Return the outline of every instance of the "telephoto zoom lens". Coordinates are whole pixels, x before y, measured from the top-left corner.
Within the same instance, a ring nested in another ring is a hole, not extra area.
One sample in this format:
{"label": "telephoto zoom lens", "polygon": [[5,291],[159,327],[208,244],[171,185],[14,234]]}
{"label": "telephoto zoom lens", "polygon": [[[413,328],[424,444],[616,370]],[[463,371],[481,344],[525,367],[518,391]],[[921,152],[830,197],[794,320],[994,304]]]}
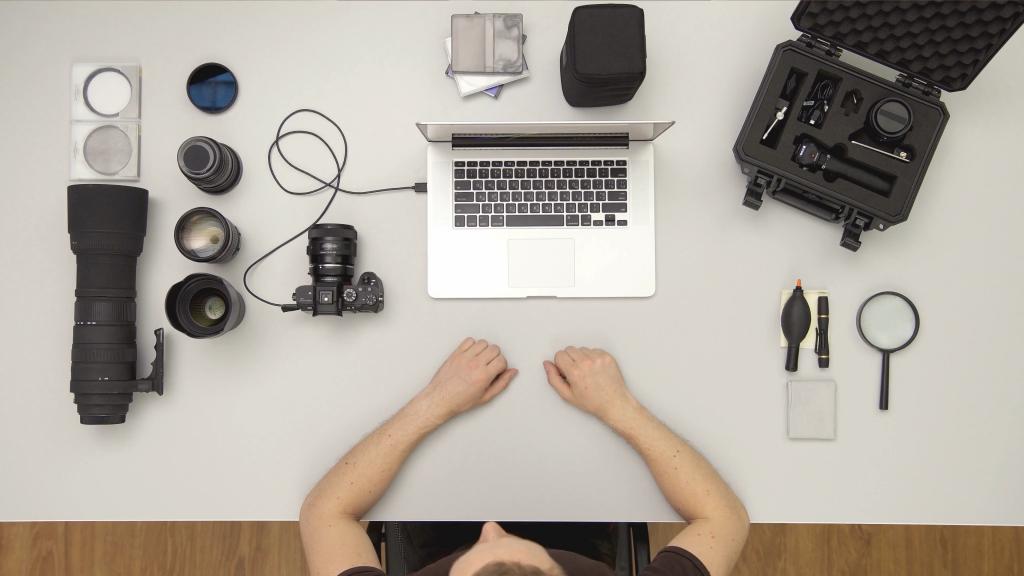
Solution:
{"label": "telephoto zoom lens", "polygon": [[71,389],[82,424],[119,424],[125,421],[134,392],[163,392],[163,330],[156,329],[155,357],[151,374],[145,379],[136,379],[136,262],[142,251],[147,225],[148,191],[142,188],[102,184],[81,184],[67,187],[68,221],[71,249],[76,256],[77,268],[71,365]]}
{"label": "telephoto zoom lens", "polygon": [[192,274],[171,287],[165,301],[165,309],[169,321],[174,328],[190,337],[198,339],[216,337],[233,329],[239,325],[244,317],[245,307],[241,295],[224,279],[212,274]]}
{"label": "telephoto zoom lens", "polygon": [[175,227],[174,236],[175,244],[182,255],[195,262],[218,263],[230,261],[238,252],[240,245],[240,233],[234,225],[216,210],[205,207],[199,207],[188,211],[180,217]]}
{"label": "telephoto zoom lens", "polygon": [[242,172],[242,164],[236,152],[228,146],[205,136],[197,136],[187,139],[180,147],[177,154],[178,166],[183,175],[199,189],[212,194],[224,193],[230,190],[239,182]]}
{"label": "telephoto zoom lens", "polygon": [[331,283],[350,284],[354,273],[354,266],[357,249],[357,232],[353,226],[345,224],[318,224],[309,229],[308,236],[307,254],[309,258],[309,274],[313,280],[314,284],[323,283]]}

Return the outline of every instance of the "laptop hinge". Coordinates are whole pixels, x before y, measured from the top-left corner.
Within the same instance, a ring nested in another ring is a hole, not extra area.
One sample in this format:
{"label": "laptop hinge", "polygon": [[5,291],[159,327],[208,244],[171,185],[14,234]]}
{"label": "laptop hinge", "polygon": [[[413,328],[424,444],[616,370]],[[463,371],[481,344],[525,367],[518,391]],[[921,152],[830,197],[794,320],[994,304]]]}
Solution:
{"label": "laptop hinge", "polygon": [[546,134],[542,133],[520,134],[452,134],[452,149],[551,149],[610,148],[629,149],[629,133],[558,133]]}

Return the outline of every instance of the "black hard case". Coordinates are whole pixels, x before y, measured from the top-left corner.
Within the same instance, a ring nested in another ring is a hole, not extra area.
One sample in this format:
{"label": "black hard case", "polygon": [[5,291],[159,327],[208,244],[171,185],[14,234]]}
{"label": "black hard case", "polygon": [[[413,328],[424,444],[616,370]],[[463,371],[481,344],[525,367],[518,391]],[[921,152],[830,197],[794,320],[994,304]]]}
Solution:
{"label": "black hard case", "polygon": [[[748,182],[742,204],[757,211],[766,194],[817,217],[842,225],[841,246],[855,251],[861,246],[861,232],[872,229],[884,230],[907,219],[950,114],[940,100],[941,90],[954,91],[965,89],[1021,24],[1024,14],[1024,1],[971,2],[925,2],[803,1],[799,3],[790,20],[802,37],[777,45],[734,147],[734,154]],[[851,136],[861,133],[873,101],[893,95],[908,103],[914,115],[912,128],[902,143],[914,153],[907,164],[850,143]],[[892,184],[889,194],[877,193],[848,181],[801,169],[792,159],[798,142],[805,135],[829,147],[839,157],[884,174]],[[821,73],[839,81],[824,123],[816,127],[797,121],[800,108]],[[761,139],[776,115],[779,97],[793,68],[805,73],[788,111],[765,144]],[[883,79],[838,59],[845,48],[900,72],[895,81]],[[860,110],[849,113],[841,107],[846,93],[857,89],[862,94]]]}
{"label": "black hard case", "polygon": [[570,105],[576,107],[595,107],[621,104],[630,101],[641,86],[646,74],[646,50],[644,12],[640,7],[623,4],[595,4],[576,7],[572,13],[560,56],[560,73],[563,96]]}

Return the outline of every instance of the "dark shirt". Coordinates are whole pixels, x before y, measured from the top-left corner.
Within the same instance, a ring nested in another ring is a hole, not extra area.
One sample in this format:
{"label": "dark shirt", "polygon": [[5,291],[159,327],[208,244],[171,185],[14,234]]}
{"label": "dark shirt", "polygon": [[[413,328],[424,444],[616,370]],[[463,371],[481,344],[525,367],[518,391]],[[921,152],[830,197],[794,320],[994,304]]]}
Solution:
{"label": "dark shirt", "polygon": [[[707,569],[699,559],[688,551],[674,546],[663,548],[646,568],[640,572],[640,576],[709,576]],[[561,566],[568,576],[612,576],[613,572],[607,565],[572,552],[548,549],[549,554]],[[435,562],[409,576],[448,576],[451,567],[465,551],[463,550],[452,554]],[[381,570],[373,567],[354,567],[343,572],[338,576],[386,576]]]}

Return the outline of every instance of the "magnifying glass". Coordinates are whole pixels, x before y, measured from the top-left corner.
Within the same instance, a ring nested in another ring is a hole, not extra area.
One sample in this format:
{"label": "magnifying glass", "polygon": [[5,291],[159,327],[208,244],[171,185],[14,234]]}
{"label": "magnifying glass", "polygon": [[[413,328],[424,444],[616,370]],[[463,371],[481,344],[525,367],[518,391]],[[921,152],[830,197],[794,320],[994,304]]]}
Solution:
{"label": "magnifying glass", "polygon": [[879,410],[888,410],[889,386],[889,367],[891,354],[905,348],[916,338],[920,323],[918,311],[913,303],[905,296],[896,292],[884,291],[871,296],[860,307],[857,314],[857,329],[864,342],[882,353],[882,369]]}

